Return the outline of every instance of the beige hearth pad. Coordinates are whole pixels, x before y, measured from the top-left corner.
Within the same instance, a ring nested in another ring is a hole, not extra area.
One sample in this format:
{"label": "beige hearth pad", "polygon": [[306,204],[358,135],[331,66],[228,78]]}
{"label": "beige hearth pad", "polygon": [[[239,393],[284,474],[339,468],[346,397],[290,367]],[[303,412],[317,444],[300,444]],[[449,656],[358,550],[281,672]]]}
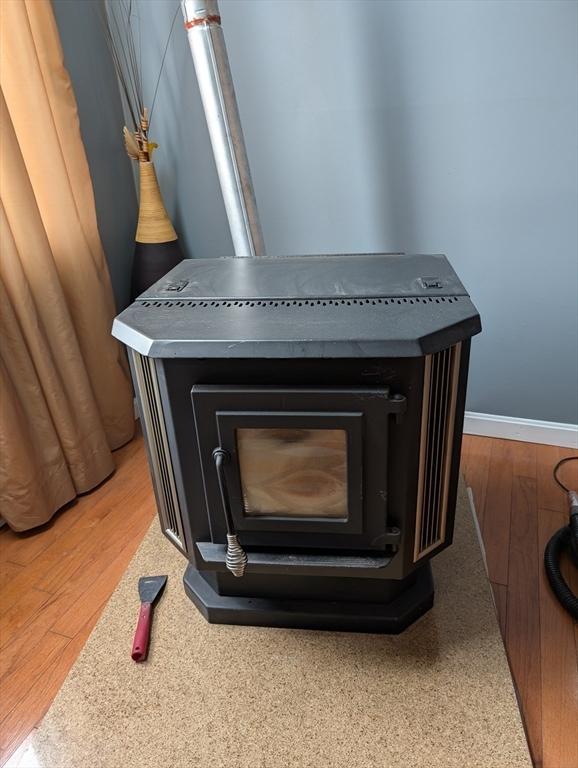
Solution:
{"label": "beige hearth pad", "polygon": [[[437,598],[433,611],[399,637],[208,625],[184,593],[181,581],[186,561],[161,535],[155,521],[39,730],[35,734],[20,765],[44,768],[336,768],[527,768],[531,765],[507,661],[464,488],[460,489],[455,544],[433,561]],[[138,609],[137,584],[139,576],[169,573],[168,586],[156,612],[149,661],[139,665],[130,660],[130,647]]]}

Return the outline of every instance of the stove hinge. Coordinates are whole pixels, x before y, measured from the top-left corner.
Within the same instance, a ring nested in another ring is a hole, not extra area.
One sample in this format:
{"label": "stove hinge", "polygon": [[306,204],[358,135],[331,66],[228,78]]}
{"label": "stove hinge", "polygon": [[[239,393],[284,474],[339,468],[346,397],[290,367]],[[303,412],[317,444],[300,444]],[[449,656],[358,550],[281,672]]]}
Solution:
{"label": "stove hinge", "polygon": [[407,400],[404,395],[397,393],[388,397],[388,412],[394,416],[396,424],[400,424],[402,421],[407,408]]}
{"label": "stove hinge", "polygon": [[401,539],[401,531],[398,527],[394,526],[386,527],[384,534],[380,537],[380,541],[383,541],[385,548],[390,551],[395,552],[398,550]]}

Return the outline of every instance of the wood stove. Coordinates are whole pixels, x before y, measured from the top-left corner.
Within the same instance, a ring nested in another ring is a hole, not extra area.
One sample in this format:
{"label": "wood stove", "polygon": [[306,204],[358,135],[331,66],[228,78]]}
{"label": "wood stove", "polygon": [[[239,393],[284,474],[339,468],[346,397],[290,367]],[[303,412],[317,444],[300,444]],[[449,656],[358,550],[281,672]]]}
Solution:
{"label": "wood stove", "polygon": [[470,340],[481,329],[479,315],[445,256],[361,255],[185,260],[115,319],[113,334],[128,346],[162,530],[189,560],[184,579],[185,591],[210,622],[384,632],[399,632],[433,605],[433,586],[429,560],[452,542]]}

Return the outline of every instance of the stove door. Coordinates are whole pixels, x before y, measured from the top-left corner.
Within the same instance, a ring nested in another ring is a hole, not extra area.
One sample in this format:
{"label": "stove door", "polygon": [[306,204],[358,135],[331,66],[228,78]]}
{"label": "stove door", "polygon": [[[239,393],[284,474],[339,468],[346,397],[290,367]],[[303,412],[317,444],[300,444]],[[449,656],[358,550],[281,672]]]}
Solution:
{"label": "stove door", "polygon": [[[195,385],[191,391],[213,542],[224,542],[228,523],[248,546],[367,549],[383,550],[387,541],[387,496],[388,420],[393,413],[399,417],[405,409],[405,397],[390,395],[387,388],[301,388]],[[218,454],[220,467],[215,466]]]}

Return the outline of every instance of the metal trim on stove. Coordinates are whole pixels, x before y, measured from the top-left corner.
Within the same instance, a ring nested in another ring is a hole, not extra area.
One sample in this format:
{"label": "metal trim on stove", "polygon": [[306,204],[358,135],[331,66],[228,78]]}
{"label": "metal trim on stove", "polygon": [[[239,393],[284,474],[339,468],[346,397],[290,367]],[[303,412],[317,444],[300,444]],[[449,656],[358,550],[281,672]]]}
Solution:
{"label": "metal trim on stove", "polygon": [[[237,531],[291,531],[330,532],[338,529],[339,533],[360,534],[363,528],[362,513],[363,487],[363,412],[339,412],[261,411],[257,412],[243,411],[217,411],[215,414],[219,436],[220,447],[225,449],[231,458],[224,470],[231,493],[233,520]],[[314,429],[343,430],[347,437],[347,464],[348,512],[347,517],[292,517],[284,515],[260,515],[256,517],[247,516],[243,511],[243,498],[240,469],[235,434],[237,428],[267,428],[274,424],[277,429]]]}
{"label": "metal trim on stove", "polygon": [[[230,458],[223,466],[233,525],[244,546],[326,547],[383,551],[397,546],[400,538],[396,522],[388,519],[388,480],[387,475],[389,418],[401,419],[407,407],[406,398],[400,394],[390,395],[388,387],[311,387],[194,385],[191,394],[205,488],[206,501],[213,543],[224,543],[226,531],[222,516],[214,514],[220,499],[212,455],[216,448],[224,450]],[[265,428],[269,426],[277,428],[342,429],[347,433],[348,518],[266,516],[248,517],[244,511],[235,429],[241,427]]]}
{"label": "metal trim on stove", "polygon": [[420,445],[420,456],[416,513],[416,529],[414,545],[414,563],[431,553],[446,540],[448,497],[453,448],[455,443],[454,432],[462,345],[459,344],[425,358]]}
{"label": "metal trim on stove", "polygon": [[[247,553],[246,573],[272,573],[289,574],[293,571],[303,574],[334,576],[376,577],[376,571],[387,567],[391,561],[391,556],[381,556],[319,553],[285,553],[265,551],[251,551]],[[207,570],[225,571],[229,570],[226,564],[226,554],[227,548],[223,545],[210,542],[197,542],[196,545],[202,558],[203,564]]]}
{"label": "metal trim on stove", "polygon": [[130,359],[137,396],[142,419],[142,424],[146,437],[147,451],[159,516],[163,532],[182,552],[186,551],[186,547],[181,507],[177,491],[163,408],[162,399],[160,394],[155,360],[145,357],[130,349]]}

